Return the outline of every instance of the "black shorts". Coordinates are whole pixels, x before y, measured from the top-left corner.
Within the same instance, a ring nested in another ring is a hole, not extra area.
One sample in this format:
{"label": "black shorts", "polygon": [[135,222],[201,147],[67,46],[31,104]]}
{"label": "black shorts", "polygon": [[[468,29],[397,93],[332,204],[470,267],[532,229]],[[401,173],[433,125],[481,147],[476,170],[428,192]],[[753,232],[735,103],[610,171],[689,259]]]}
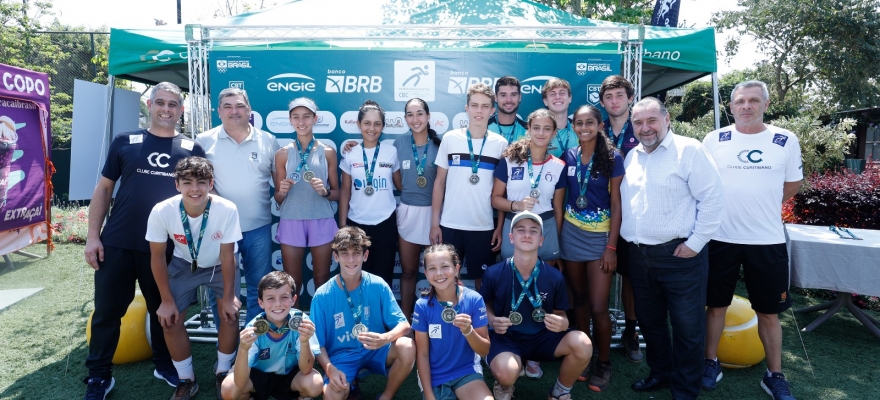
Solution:
{"label": "black shorts", "polygon": [[491,361],[498,355],[505,352],[510,352],[518,356],[523,360],[543,362],[551,362],[560,360],[561,358],[555,357],[555,351],[565,336],[572,331],[554,332],[545,329],[534,334],[526,335],[508,331],[506,334],[498,334],[490,330],[490,350],[486,358],[487,363],[491,366]]}
{"label": "black shorts", "polygon": [[267,400],[271,397],[278,400],[296,400],[299,396],[299,392],[291,391],[291,384],[296,374],[300,372],[299,367],[294,367],[287,375],[281,375],[274,373],[267,373],[257,369],[251,368],[249,377],[254,387],[255,392],[251,393],[253,400]]}
{"label": "black shorts", "polygon": [[617,267],[616,272],[622,276],[628,278],[629,264],[629,251],[630,243],[621,237],[619,237],[616,248],[617,262]]}
{"label": "black shorts", "polygon": [[457,250],[462,261],[462,267],[467,266],[467,273],[462,272],[462,278],[477,279],[482,278],[485,269],[495,264],[496,257],[492,249],[492,237],[495,230],[479,231],[468,231],[449,228],[441,226],[442,238],[444,243],[453,245]]}
{"label": "black shorts", "polygon": [[792,301],[789,293],[790,275],[787,249],[785,244],[757,245],[734,244],[712,240],[708,243],[709,269],[706,300],[707,307],[725,307],[730,306],[739,275],[739,269],[741,264],[749,299],[754,311],[765,314],[778,314],[791,307]]}

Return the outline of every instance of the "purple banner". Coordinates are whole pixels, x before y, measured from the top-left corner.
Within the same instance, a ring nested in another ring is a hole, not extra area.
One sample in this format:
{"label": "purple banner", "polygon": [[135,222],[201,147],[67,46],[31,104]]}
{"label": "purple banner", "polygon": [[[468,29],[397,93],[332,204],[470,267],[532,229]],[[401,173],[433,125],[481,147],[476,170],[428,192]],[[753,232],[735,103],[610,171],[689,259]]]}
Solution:
{"label": "purple banner", "polygon": [[0,64],[0,233],[46,221],[45,201],[46,197],[46,162],[51,138],[48,124],[49,88],[47,75],[35,72]]}

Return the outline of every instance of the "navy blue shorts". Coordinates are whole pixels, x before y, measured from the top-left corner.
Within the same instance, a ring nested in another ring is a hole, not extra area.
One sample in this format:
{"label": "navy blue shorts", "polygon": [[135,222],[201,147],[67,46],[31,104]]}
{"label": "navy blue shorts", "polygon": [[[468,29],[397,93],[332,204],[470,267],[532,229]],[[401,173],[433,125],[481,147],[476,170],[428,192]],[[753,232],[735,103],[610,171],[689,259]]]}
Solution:
{"label": "navy blue shorts", "polygon": [[299,393],[291,390],[292,380],[295,378],[296,374],[300,372],[298,367],[294,367],[287,375],[281,375],[274,373],[267,373],[255,368],[251,368],[249,377],[254,387],[255,392],[251,393],[252,398],[256,400],[267,400],[271,397],[280,400],[293,400],[299,398]]}
{"label": "navy blue shorts", "polygon": [[491,243],[494,230],[480,231],[468,231],[449,228],[441,226],[443,243],[454,245],[462,261],[463,267],[467,267],[467,272],[462,272],[461,277],[471,279],[481,279],[483,275],[484,270],[496,263],[496,256],[492,249]]}
{"label": "navy blue shorts", "polygon": [[563,339],[570,331],[554,332],[545,329],[537,333],[526,335],[508,331],[506,334],[498,334],[490,330],[490,350],[487,356],[487,363],[491,365],[492,360],[499,354],[506,352],[510,352],[518,356],[523,360],[537,361],[542,362],[549,362],[561,360],[561,358],[554,356],[556,350]]}

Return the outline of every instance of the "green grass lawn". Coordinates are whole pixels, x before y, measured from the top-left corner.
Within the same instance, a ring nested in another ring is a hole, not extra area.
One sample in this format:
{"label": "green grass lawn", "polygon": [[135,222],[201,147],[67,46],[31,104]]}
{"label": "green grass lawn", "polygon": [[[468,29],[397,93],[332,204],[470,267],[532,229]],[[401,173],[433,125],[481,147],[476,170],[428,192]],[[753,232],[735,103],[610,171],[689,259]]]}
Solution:
{"label": "green grass lawn", "polygon": [[[42,260],[31,260],[12,255],[16,269],[8,270],[0,263],[0,289],[44,287],[43,291],[0,312],[0,399],[81,399],[86,388],[80,381],[87,373],[84,363],[87,353],[85,326],[93,307],[93,272],[82,260],[82,245],[60,244],[51,256]],[[781,316],[784,333],[783,366],[788,378],[794,384],[793,393],[800,399],[880,399],[880,341],[847,312],[841,312],[812,333],[802,333],[803,345],[794,322],[802,328],[820,314],[794,314],[787,312]],[[145,361],[115,367],[116,386],[108,399],[164,399],[170,397],[172,390],[167,384],[152,377],[152,362]],[[668,390],[645,394],[634,393],[628,385],[650,372],[646,364],[629,364],[621,352],[613,352],[614,372],[611,389],[606,393],[592,393],[584,383],[576,383],[572,398],[670,399]],[[704,399],[753,399],[768,398],[759,387],[759,379],[767,366],[762,363],[750,368],[737,370],[726,369],[717,390],[701,394]],[[196,398],[207,399],[215,397],[211,370],[215,357],[213,344],[193,343],[195,372],[202,381],[201,392]],[[555,379],[559,363],[544,364],[545,376],[537,381],[521,380],[517,383],[515,395],[518,400],[544,399]],[[364,399],[372,399],[380,392],[385,382],[379,377],[370,377],[363,382]],[[397,395],[398,399],[420,399],[414,372]],[[794,295],[795,308],[816,304],[820,301]],[[44,254],[44,246],[28,249],[32,252]],[[487,381],[491,389],[493,380],[487,370]],[[804,349],[809,356],[809,364]]]}

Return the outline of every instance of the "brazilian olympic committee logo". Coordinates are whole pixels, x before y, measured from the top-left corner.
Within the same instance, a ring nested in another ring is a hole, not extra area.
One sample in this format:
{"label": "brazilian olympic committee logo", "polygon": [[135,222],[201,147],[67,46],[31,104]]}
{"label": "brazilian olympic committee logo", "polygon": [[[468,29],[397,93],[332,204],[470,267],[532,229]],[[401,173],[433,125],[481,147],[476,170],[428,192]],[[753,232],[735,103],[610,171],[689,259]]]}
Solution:
{"label": "brazilian olympic committee logo", "polygon": [[764,160],[759,157],[764,153],[759,150],[742,150],[737,156],[738,160],[742,163],[759,163]]}
{"label": "brazilian olympic committee logo", "polygon": [[429,102],[435,100],[436,80],[436,67],[434,61],[424,60],[394,60],[394,97],[395,101],[407,101],[415,96]]}
{"label": "brazilian olympic committee logo", "polygon": [[225,60],[217,60],[216,67],[217,65],[217,71],[220,73],[225,73],[227,70],[227,61]]}

